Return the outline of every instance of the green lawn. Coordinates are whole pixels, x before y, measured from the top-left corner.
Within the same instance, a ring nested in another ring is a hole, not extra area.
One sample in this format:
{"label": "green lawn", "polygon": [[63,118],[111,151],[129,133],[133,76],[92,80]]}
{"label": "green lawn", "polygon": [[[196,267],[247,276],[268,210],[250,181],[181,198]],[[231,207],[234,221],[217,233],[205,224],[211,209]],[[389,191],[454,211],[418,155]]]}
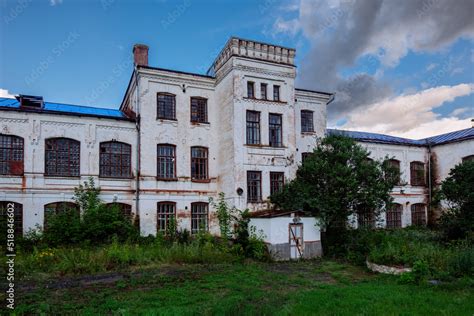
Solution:
{"label": "green lawn", "polygon": [[104,315],[187,315],[194,314],[217,315],[306,315],[310,314],[375,315],[474,315],[474,294],[471,286],[433,285],[418,286],[398,284],[396,277],[373,275],[358,267],[327,261],[310,261],[294,263],[262,263],[195,265],[169,265],[107,275],[64,278],[46,281],[21,281],[17,294],[17,314]]}

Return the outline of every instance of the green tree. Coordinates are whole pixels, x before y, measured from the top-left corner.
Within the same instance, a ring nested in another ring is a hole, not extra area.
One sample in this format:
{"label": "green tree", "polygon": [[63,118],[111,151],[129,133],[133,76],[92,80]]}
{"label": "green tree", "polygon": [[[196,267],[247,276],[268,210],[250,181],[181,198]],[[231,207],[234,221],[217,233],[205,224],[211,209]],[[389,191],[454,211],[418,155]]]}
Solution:
{"label": "green tree", "polygon": [[463,163],[456,165],[450,172],[448,177],[442,182],[440,194],[441,198],[447,201],[449,207],[448,211],[444,212],[440,219],[440,226],[446,239],[458,239],[467,237],[469,234],[473,234],[474,228],[474,161],[467,161]]}
{"label": "green tree", "polygon": [[[322,229],[325,233],[323,244],[325,251],[340,251],[340,249],[330,249],[326,247],[336,244],[344,244],[347,230],[347,222],[349,217],[361,209],[368,210],[374,218],[378,217],[380,210],[389,205],[392,201],[390,193],[397,181],[397,171],[389,165],[388,160],[378,161],[369,159],[369,152],[350,138],[339,135],[332,135],[323,139],[297,171],[296,178],[287,184],[282,191],[271,196],[271,202],[280,208],[291,210],[302,210],[310,212],[317,218]],[[331,237],[338,237],[334,241]]]}

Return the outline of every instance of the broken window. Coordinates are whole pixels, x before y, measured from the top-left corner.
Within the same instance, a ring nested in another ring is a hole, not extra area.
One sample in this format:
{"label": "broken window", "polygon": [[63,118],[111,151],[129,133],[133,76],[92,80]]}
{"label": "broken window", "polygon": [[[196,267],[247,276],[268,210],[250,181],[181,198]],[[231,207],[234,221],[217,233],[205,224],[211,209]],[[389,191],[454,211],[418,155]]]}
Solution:
{"label": "broken window", "polygon": [[191,176],[192,180],[208,180],[208,149],[204,147],[191,147]]}
{"label": "broken window", "polygon": [[50,138],[45,141],[45,176],[54,176],[77,177],[80,175],[80,142],[69,138]]}
{"label": "broken window", "polygon": [[48,221],[51,216],[66,212],[71,212],[71,214],[75,214],[80,217],[80,210],[78,205],[72,202],[56,202],[54,203],[46,204],[44,207],[44,228],[46,231]]}
{"label": "broken window", "polygon": [[358,227],[363,228],[374,228],[376,219],[374,210],[364,204],[358,206],[357,213]]}
{"label": "broken window", "polygon": [[250,145],[253,145],[260,144],[260,112],[252,111],[247,111],[246,114],[246,125],[247,129],[246,138],[246,143]]}
{"label": "broken window", "polygon": [[166,93],[158,93],[157,96],[157,118],[160,119],[164,119],[175,120],[176,118],[176,96],[172,94]]}
{"label": "broken window", "polygon": [[157,176],[159,179],[170,180],[176,179],[176,146],[168,144],[157,144]]}
{"label": "broken window", "polygon": [[176,202],[157,202],[157,231],[165,234],[169,233],[170,229],[174,229],[177,227],[174,227],[176,219]]}
{"label": "broken window", "polygon": [[8,221],[9,216],[8,213],[9,204],[13,204],[13,212],[14,220],[13,222],[14,226],[15,236],[22,236],[23,232],[23,208],[22,204],[17,203],[8,201],[0,201],[0,217],[1,229],[0,231],[5,237],[9,228]]}
{"label": "broken window", "polygon": [[314,132],[313,117],[313,112],[308,110],[302,110],[301,113],[301,132],[305,133],[306,132]]}
{"label": "broken window", "polygon": [[279,192],[283,189],[284,183],[284,172],[270,172],[270,195]]}
{"label": "broken window", "polygon": [[261,83],[260,86],[260,96],[262,100],[267,100],[267,84],[265,83]]}
{"label": "broken window", "polygon": [[425,164],[422,162],[415,161],[410,163],[410,173],[411,181],[410,181],[412,186],[424,186],[426,185],[425,174]]}
{"label": "broken window", "polygon": [[411,213],[412,225],[419,226],[425,226],[426,224],[426,219],[425,204],[419,203],[411,205]]}
{"label": "broken window", "polygon": [[269,145],[272,147],[282,147],[282,115],[280,114],[276,114],[270,113],[269,116]]}
{"label": "broken window", "polygon": [[0,134],[0,175],[23,175],[24,165],[24,142],[23,138],[17,136]]}
{"label": "broken window", "polygon": [[390,208],[387,209],[386,214],[386,228],[400,228],[401,226],[401,219],[403,207],[401,204],[393,203]]}
{"label": "broken window", "polygon": [[203,98],[196,97],[192,97],[191,100],[191,122],[200,123],[208,123],[207,110],[207,99]]}
{"label": "broken window", "polygon": [[196,203],[191,203],[191,232],[194,234],[199,232],[200,231],[207,231],[208,229],[208,203],[202,202],[194,202]]}
{"label": "broken window", "polygon": [[100,143],[100,169],[99,174],[101,177],[122,178],[131,178],[131,145],[121,142],[111,141],[109,142],[104,142]]}
{"label": "broken window", "polygon": [[248,81],[247,84],[247,97],[249,98],[253,98],[251,99],[255,98],[255,93],[254,82]]}
{"label": "broken window", "polygon": [[273,100],[276,101],[280,101],[280,87],[281,86],[275,85],[273,87]]}
{"label": "broken window", "polygon": [[261,179],[261,172],[259,171],[247,171],[247,201],[250,203],[257,202],[261,202],[262,200]]}
{"label": "broken window", "polygon": [[109,207],[116,207],[123,216],[131,221],[132,219],[132,206],[128,204],[125,203],[114,202],[106,204]]}

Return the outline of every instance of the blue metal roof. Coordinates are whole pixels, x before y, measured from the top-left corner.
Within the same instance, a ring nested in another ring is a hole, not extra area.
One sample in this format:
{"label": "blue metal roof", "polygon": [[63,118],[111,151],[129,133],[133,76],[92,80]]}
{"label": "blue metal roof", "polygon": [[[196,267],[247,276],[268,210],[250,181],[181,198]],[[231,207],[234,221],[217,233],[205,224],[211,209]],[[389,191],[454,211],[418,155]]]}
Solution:
{"label": "blue metal roof", "polygon": [[362,142],[366,142],[401,145],[418,146],[437,145],[445,143],[459,141],[474,138],[474,127],[466,129],[448,133],[427,138],[416,140],[392,136],[383,134],[364,132],[343,130],[331,129],[327,129],[326,133],[329,135],[343,135],[357,140]]}
{"label": "blue metal roof", "polygon": [[[48,102],[44,102],[44,107],[40,110],[41,112],[62,113],[67,114],[82,115],[113,118],[126,119],[128,118],[119,109],[111,109],[91,107],[76,105],[58,103]],[[20,109],[20,105],[19,101],[15,99],[5,98],[0,98],[0,107],[15,109]]]}

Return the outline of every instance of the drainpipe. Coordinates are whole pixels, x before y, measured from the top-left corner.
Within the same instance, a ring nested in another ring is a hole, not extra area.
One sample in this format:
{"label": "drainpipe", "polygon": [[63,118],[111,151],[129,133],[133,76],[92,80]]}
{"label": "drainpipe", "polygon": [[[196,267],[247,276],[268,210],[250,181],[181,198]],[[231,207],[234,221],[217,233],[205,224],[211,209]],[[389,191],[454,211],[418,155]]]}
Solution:
{"label": "drainpipe", "polygon": [[137,134],[136,157],[137,157],[136,164],[136,214],[138,215],[139,221],[138,225],[140,230],[140,220],[141,222],[140,213],[139,201],[140,197],[140,186],[141,164],[141,158],[140,154],[141,152],[141,130],[140,125],[141,121],[140,108],[140,101],[139,78],[137,66],[135,65],[134,69],[136,88],[136,98],[137,106],[136,125]]}
{"label": "drainpipe", "polygon": [[432,222],[431,224],[432,214],[431,206],[432,202],[432,183],[431,170],[432,166],[431,163],[432,153],[431,148],[431,144],[428,140],[427,142],[428,148],[428,191],[429,189],[428,196],[429,194],[428,201],[428,225],[433,224]]}

